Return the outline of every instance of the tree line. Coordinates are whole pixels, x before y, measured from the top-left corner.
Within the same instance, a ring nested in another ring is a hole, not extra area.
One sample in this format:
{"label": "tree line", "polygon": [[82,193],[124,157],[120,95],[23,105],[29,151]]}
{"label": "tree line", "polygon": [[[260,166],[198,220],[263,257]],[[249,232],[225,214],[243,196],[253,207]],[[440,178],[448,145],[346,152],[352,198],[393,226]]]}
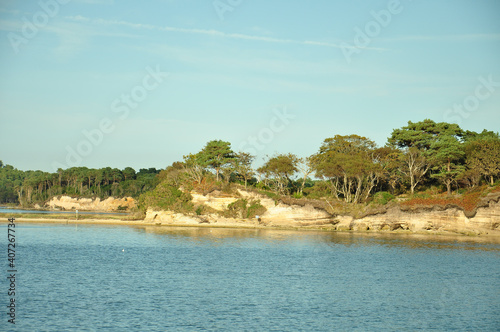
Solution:
{"label": "tree line", "polygon": [[[325,139],[313,155],[306,157],[300,157],[292,153],[284,153],[268,156],[260,167],[253,168],[255,157],[248,152],[233,152],[230,141],[210,140],[199,152],[188,154],[162,171],[153,168],[142,169],[138,172],[129,167],[122,170],[114,168],[89,169],[85,167],[75,167],[53,173],[37,171],[19,171],[9,165],[0,164],[0,203],[15,203],[28,204],[46,200],[55,195],[97,196],[104,198],[110,196],[124,196],[141,197],[146,205],[163,200],[164,204],[178,204],[181,197],[183,204],[190,200],[180,193],[192,190],[207,193],[216,189],[223,190],[228,188],[234,183],[266,190],[282,195],[292,195],[297,198],[305,197],[312,198],[333,197],[348,203],[367,202],[376,192],[388,192],[393,195],[411,194],[431,188],[440,188],[449,195],[454,191],[468,190],[484,184],[492,185],[500,178],[500,137],[498,133],[484,130],[480,133],[462,130],[457,124],[439,123],[427,119],[393,130],[384,147],[378,147],[374,141],[359,135],[337,135]],[[156,189],[158,183],[163,185]]]}
{"label": "tree line", "polygon": [[65,170],[61,169],[54,173],[39,171],[25,171],[19,170],[10,165],[4,165],[0,160],[0,203],[12,203],[27,206],[45,201],[56,195],[64,195],[88,197],[99,197],[103,199],[111,196],[120,197],[130,196],[137,197],[142,193],[154,189],[157,180],[156,176],[160,171],[155,168],[141,169],[137,172],[129,166],[122,170],[109,167],[95,169],[84,167],[73,167]]}
{"label": "tree line", "polygon": [[407,193],[413,195],[418,190],[425,190],[431,187],[443,189],[450,196],[453,191],[470,189],[483,184],[494,184],[500,177],[500,138],[498,133],[485,130],[480,133],[462,130],[458,125],[443,122],[439,123],[427,119],[393,130],[384,147],[378,147],[374,141],[359,135],[338,135],[324,140],[317,152],[310,156],[302,158],[292,153],[285,153],[268,156],[263,165],[255,169],[251,167],[255,156],[245,152],[234,152],[229,142],[219,140],[209,141],[199,153],[185,155],[183,161],[175,163],[158,175],[175,186],[186,186],[204,191],[213,189],[216,183],[224,184],[235,182],[273,191],[282,195],[292,195],[298,198],[302,197],[319,198],[329,196],[351,203],[366,202],[374,193],[386,191],[394,195]]}

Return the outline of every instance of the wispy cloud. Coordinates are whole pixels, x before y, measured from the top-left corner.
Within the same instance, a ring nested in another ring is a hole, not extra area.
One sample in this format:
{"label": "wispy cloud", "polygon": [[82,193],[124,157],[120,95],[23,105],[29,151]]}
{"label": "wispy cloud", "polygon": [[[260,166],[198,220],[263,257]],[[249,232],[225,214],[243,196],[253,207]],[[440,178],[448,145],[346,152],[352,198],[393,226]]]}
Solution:
{"label": "wispy cloud", "polygon": [[458,42],[483,41],[500,40],[500,33],[492,33],[488,34],[468,34],[446,35],[437,35],[433,36],[427,35],[413,35],[396,37],[388,38],[380,38],[380,40],[392,42],[407,41],[447,41]]}
{"label": "wispy cloud", "polygon": [[114,2],[114,0],[73,0],[76,2],[88,4],[113,4]]}
{"label": "wispy cloud", "polygon": [[[134,23],[124,21],[97,19],[92,19],[81,16],[71,16],[65,18],[77,22],[93,24],[116,26],[123,26],[134,29],[139,29],[160,31],[180,33],[190,34],[205,35],[216,37],[243,40],[257,41],[271,43],[290,44],[294,44],[314,46],[319,46],[337,48],[342,48],[339,44],[327,42],[310,40],[299,40],[283,38],[277,38],[264,36],[243,34],[239,33],[228,33],[213,29],[180,28],[179,27],[163,26],[157,26],[148,24]],[[366,49],[382,51],[387,49],[379,48],[366,47]]]}

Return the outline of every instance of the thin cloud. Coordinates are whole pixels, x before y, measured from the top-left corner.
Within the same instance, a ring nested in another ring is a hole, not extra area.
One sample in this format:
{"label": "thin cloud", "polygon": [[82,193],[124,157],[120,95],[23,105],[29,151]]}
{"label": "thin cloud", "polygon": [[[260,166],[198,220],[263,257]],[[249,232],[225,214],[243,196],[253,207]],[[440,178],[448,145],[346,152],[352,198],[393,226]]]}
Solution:
{"label": "thin cloud", "polygon": [[[135,29],[141,29],[161,31],[212,36],[241,40],[261,41],[262,42],[288,44],[294,44],[305,45],[320,46],[336,48],[342,48],[342,46],[338,44],[326,42],[306,40],[303,41],[291,39],[277,38],[237,33],[228,33],[217,30],[211,29],[182,28],[166,26],[156,26],[147,24],[133,23],[124,21],[97,19],[92,19],[80,16],[76,16],[74,17],[67,17],[67,19],[79,22],[105,25],[124,26]],[[388,49],[367,47],[365,49],[384,51]]]}
{"label": "thin cloud", "polygon": [[381,40],[386,41],[394,42],[398,41],[455,41],[459,42],[464,41],[471,42],[469,41],[490,40],[500,40],[500,33],[493,33],[489,34],[471,34],[449,35],[438,35],[434,36],[426,35],[415,35],[405,36],[390,38],[381,38]]}

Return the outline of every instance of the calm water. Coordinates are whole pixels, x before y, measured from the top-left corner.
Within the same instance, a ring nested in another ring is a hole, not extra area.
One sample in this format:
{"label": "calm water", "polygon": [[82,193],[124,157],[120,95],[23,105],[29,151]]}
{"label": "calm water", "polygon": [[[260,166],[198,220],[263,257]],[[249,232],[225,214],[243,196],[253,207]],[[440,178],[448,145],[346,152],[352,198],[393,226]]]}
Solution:
{"label": "calm water", "polygon": [[[23,209],[19,209],[0,207],[0,213],[15,214],[24,214],[28,213],[43,214],[70,214],[74,215],[77,213],[74,211],[57,211],[37,210]],[[104,214],[117,215],[127,215],[127,213],[113,212],[104,212],[84,211],[79,211],[79,214],[96,214],[100,215]]]}
{"label": "calm water", "polygon": [[[413,331],[418,330],[495,331],[500,329],[500,244],[462,242],[452,238],[404,236],[368,236],[311,232],[193,228],[125,227],[19,224],[16,229],[17,295],[17,331],[293,331]],[[3,275],[7,275],[7,224],[0,224],[0,240]],[[2,277],[0,298],[4,312],[8,300],[6,278]],[[10,330],[5,313],[1,317],[0,330]]]}

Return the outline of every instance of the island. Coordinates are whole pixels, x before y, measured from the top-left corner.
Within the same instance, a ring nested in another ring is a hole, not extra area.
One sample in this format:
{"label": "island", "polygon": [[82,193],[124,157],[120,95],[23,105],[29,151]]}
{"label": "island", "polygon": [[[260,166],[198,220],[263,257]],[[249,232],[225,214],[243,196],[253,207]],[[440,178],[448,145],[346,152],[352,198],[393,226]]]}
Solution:
{"label": "island", "polygon": [[[500,235],[500,138],[498,133],[465,131],[455,124],[423,120],[393,131],[385,146],[379,147],[370,139],[357,135],[338,135],[324,140],[315,154],[301,158],[289,152],[270,156],[258,167],[253,167],[255,155],[247,151],[233,151],[231,143],[221,140],[210,140],[199,152],[188,154],[164,169],[149,168],[136,171],[130,167],[120,169],[108,167],[97,169],[82,167],[59,169],[54,173],[38,171],[21,171],[0,161],[0,203],[17,207],[58,211],[92,211],[127,212],[125,216],[110,216],[61,215],[57,218],[44,216],[37,221],[114,223],[165,226],[236,227],[317,229],[333,231],[382,232],[398,232],[495,236]],[[33,220],[37,215],[20,215],[19,220]]]}

